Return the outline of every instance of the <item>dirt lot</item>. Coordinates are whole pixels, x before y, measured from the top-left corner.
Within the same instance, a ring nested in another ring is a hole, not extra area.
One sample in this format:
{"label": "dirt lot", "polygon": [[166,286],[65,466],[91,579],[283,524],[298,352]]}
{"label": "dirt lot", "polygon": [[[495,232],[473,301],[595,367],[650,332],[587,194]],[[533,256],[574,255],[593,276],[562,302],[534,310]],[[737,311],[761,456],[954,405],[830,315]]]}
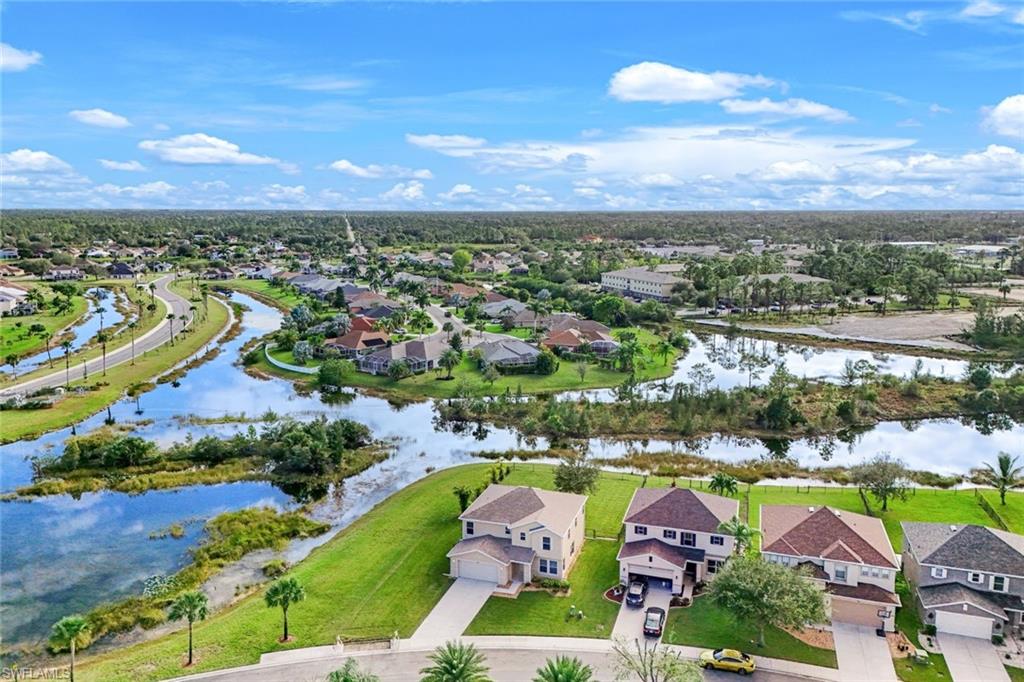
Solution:
{"label": "dirt lot", "polygon": [[[1017,302],[1024,303],[1024,281],[1018,280],[1014,280],[1010,282],[1012,288],[1006,297],[1006,302]],[[1004,295],[996,288],[970,288],[962,290],[964,294],[980,294],[1002,299]]]}

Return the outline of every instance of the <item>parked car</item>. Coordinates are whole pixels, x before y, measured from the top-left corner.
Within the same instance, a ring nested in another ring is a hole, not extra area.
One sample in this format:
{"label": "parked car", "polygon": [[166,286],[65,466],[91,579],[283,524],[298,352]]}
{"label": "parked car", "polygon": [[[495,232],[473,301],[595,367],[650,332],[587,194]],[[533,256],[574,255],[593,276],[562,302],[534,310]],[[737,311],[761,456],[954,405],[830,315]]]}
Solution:
{"label": "parked car", "polygon": [[699,659],[699,665],[703,668],[711,668],[717,670],[736,672],[742,675],[746,675],[755,671],[756,667],[754,659],[749,655],[735,649],[718,649],[701,652]]}
{"label": "parked car", "polygon": [[648,588],[647,583],[637,580],[629,584],[626,595],[626,602],[628,606],[633,607],[640,608],[644,605]]}
{"label": "parked car", "polygon": [[643,630],[645,636],[654,637],[660,637],[664,626],[666,615],[665,610],[657,607],[649,607],[646,611]]}

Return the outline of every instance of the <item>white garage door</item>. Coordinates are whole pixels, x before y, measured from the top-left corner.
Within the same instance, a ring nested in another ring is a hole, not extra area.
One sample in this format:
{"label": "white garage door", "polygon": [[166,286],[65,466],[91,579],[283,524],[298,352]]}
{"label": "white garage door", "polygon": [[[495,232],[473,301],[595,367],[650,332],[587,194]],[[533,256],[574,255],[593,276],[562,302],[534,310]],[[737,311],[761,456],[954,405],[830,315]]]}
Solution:
{"label": "white garage door", "polygon": [[459,560],[459,576],[467,578],[492,582],[498,582],[498,567],[493,564],[486,563],[467,560]]}
{"label": "white garage door", "polygon": [[988,639],[992,636],[992,621],[987,618],[966,614],[942,611],[936,611],[936,628],[938,632]]}

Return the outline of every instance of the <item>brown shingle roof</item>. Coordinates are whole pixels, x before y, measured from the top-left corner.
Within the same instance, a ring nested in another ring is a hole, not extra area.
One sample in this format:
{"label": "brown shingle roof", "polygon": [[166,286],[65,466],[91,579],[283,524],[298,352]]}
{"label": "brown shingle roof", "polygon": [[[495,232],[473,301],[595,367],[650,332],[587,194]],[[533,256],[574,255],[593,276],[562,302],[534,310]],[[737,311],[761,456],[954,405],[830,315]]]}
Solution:
{"label": "brown shingle roof", "polygon": [[617,556],[617,560],[641,556],[652,555],[681,568],[685,568],[686,562],[703,562],[705,557],[705,551],[700,549],[675,545],[671,545],[656,539],[647,539],[639,541],[627,542],[620,549]]}
{"label": "brown shingle roof", "polygon": [[828,507],[814,508],[792,505],[761,505],[762,551],[795,556],[830,558],[895,569],[899,567],[884,527],[879,519],[847,511],[838,511]]}
{"label": "brown shingle roof", "polygon": [[515,487],[497,484],[492,484],[460,515],[460,519],[512,525],[534,522],[564,537],[588,499],[582,495],[525,487]]}
{"label": "brown shingle roof", "polygon": [[895,605],[900,606],[901,602],[898,596],[894,593],[888,591],[876,585],[868,583],[862,583],[855,586],[829,583],[826,588],[829,593],[836,596]]}
{"label": "brown shingle roof", "polygon": [[514,546],[509,539],[486,535],[461,540],[448,552],[447,557],[478,551],[504,564],[512,562],[523,563],[530,563],[536,555],[535,551],[528,547]]}
{"label": "brown shingle roof", "polygon": [[711,533],[716,532],[720,523],[727,521],[738,514],[739,505],[738,501],[716,495],[694,491],[690,489],[669,487],[670,488],[639,488],[635,492],[625,516],[624,522]]}

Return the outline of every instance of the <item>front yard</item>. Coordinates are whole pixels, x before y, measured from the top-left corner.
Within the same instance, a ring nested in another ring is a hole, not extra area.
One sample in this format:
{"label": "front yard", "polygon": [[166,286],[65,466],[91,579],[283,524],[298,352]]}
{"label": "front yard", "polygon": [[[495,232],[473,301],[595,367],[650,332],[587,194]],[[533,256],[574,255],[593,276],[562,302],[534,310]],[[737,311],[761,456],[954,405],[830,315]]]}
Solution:
{"label": "front yard", "polygon": [[716,606],[707,597],[697,597],[689,608],[670,609],[663,640],[667,643],[710,648],[739,648],[754,656],[762,656],[795,661],[826,667],[837,667],[835,650],[813,647],[777,628],[767,628],[765,635],[766,645],[763,649],[757,646],[758,631],[755,627],[737,622],[724,610]]}

